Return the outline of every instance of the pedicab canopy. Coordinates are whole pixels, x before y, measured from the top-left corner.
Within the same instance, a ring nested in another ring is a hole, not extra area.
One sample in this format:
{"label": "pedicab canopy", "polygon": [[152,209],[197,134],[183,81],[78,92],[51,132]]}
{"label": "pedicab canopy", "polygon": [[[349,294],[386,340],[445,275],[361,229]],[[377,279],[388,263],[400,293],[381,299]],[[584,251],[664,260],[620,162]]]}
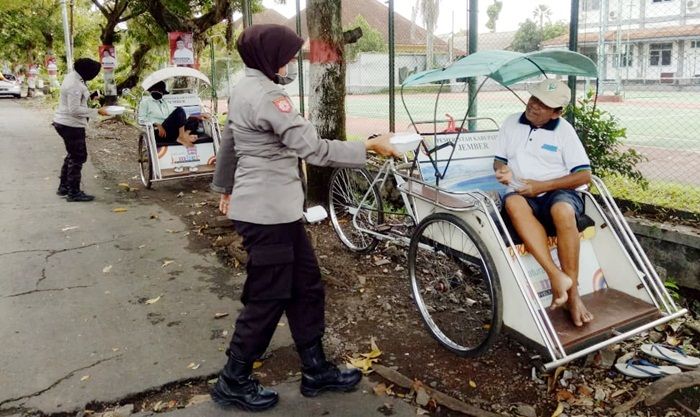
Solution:
{"label": "pedicab canopy", "polygon": [[508,86],[523,80],[545,74],[567,75],[597,78],[597,71],[596,66],[590,58],[575,52],[566,50],[549,50],[526,53],[498,50],[476,52],[458,60],[447,67],[425,71],[411,75],[404,81],[403,86],[411,86],[450,80],[459,78],[483,76],[491,78],[504,86]]}
{"label": "pedicab canopy", "polygon": [[144,79],[141,85],[144,90],[148,90],[152,86],[158,82],[177,77],[190,77],[198,79],[210,86],[211,82],[207,76],[201,72],[193,68],[185,67],[168,67],[154,72]]}

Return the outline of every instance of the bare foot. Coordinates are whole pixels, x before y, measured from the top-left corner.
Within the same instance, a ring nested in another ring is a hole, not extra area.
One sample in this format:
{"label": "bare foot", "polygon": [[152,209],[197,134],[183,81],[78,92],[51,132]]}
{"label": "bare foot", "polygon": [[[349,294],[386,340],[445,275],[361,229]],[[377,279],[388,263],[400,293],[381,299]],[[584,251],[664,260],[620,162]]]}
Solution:
{"label": "bare foot", "polygon": [[573,286],[573,281],[563,272],[559,271],[555,276],[550,276],[551,287],[552,291],[552,302],[550,306],[551,309],[555,309],[562,306],[567,303],[568,297],[568,290]]}
{"label": "bare foot", "polygon": [[580,327],[594,319],[594,316],[587,309],[578,294],[572,294],[568,302],[568,309],[573,322],[577,327]]}
{"label": "bare foot", "polygon": [[177,138],[177,142],[185,146],[186,147],[193,147],[194,145],[194,141],[193,141],[191,136],[189,135],[185,135],[187,136],[181,136]]}

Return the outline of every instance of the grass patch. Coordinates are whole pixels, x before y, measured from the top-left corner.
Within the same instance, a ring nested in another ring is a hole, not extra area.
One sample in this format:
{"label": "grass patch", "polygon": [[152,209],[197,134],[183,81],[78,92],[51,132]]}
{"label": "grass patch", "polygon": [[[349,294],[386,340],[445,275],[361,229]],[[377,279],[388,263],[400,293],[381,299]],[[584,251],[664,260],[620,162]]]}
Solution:
{"label": "grass patch", "polygon": [[606,185],[614,197],[623,199],[637,203],[693,213],[700,213],[700,187],[687,184],[680,184],[650,179],[648,187],[645,189],[640,185],[626,178],[619,176],[608,176],[603,179]]}

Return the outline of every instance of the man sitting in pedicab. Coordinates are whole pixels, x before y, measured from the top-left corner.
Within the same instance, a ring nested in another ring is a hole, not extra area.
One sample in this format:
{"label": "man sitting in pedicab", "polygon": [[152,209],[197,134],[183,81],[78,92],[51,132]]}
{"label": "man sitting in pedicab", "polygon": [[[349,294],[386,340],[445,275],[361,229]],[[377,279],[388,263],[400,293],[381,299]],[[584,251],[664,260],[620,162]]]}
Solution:
{"label": "man sitting in pedicab", "polygon": [[[580,326],[593,320],[593,316],[585,307],[578,292],[579,250],[580,246],[577,217],[583,214],[584,204],[581,196],[576,190],[588,184],[591,179],[590,161],[572,125],[560,117],[564,106],[568,104],[571,96],[569,87],[559,80],[544,80],[528,89],[531,95],[524,112],[511,115],[504,122],[500,128],[496,146],[494,165],[497,180],[508,187],[508,192],[503,196],[504,207],[516,231],[528,250],[543,268],[551,282],[552,296],[551,308],[567,307],[574,325]],[[556,231],[557,251],[561,269],[556,265],[548,247],[547,230]]]}
{"label": "man sitting in pedicab", "polygon": [[193,147],[198,138],[196,134],[200,121],[208,119],[208,115],[192,115],[188,117],[185,111],[182,107],[175,107],[162,98],[168,93],[165,82],[161,81],[156,83],[148,89],[150,96],[144,96],[139,104],[138,121],[143,124],[149,123],[153,124],[156,137],[156,143],[158,146],[179,144],[189,147]]}

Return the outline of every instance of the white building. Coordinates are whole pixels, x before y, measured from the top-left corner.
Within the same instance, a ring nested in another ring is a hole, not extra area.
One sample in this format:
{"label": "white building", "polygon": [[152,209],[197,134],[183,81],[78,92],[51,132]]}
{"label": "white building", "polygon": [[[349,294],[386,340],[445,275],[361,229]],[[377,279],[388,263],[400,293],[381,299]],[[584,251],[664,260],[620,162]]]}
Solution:
{"label": "white building", "polygon": [[[700,0],[581,0],[580,5],[578,42],[579,52],[588,56],[598,63],[602,79],[630,82],[644,82],[671,83],[679,85],[700,84]],[[543,42],[543,48],[556,48],[567,47],[568,35]]]}

